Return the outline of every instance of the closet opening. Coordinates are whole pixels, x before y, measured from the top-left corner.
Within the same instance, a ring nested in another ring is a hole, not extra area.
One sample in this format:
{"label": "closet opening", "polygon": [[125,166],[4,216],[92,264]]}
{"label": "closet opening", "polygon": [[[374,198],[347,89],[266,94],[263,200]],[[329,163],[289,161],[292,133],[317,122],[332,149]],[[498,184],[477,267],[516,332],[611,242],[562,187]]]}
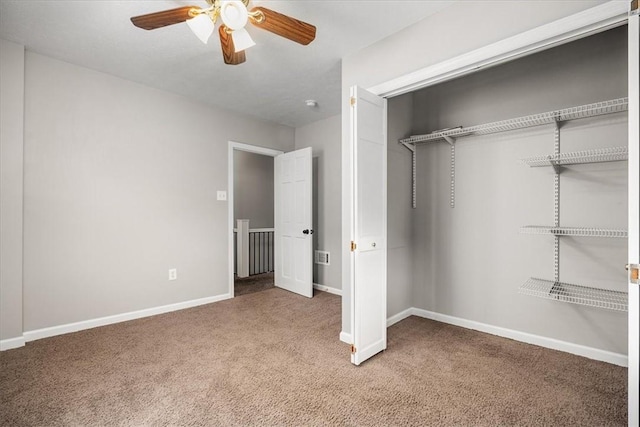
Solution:
{"label": "closet opening", "polygon": [[387,132],[387,219],[387,283],[387,318],[393,319],[410,308],[419,315],[452,323],[509,337],[546,346],[617,364],[626,364],[627,347],[627,244],[628,210],[627,29],[625,25],[439,84],[388,99]]}

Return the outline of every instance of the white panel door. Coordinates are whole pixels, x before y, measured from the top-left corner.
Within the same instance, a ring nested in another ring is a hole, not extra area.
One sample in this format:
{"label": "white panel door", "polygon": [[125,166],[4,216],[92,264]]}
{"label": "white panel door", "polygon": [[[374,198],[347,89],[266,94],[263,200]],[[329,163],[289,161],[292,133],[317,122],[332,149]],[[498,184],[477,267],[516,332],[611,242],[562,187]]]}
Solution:
{"label": "white panel door", "polygon": [[313,297],[312,260],[313,237],[312,222],[312,148],[307,148],[279,155],[275,159],[275,204],[275,286],[309,297]]}
{"label": "white panel door", "polygon": [[352,305],[351,309],[353,333],[352,363],[359,364],[386,348],[386,219],[387,157],[386,124],[386,100],[354,86],[351,90],[351,156],[353,160],[352,175],[352,218],[353,222],[352,267],[354,273],[351,285]]}
{"label": "white panel door", "polygon": [[[629,67],[628,77],[629,101],[628,115],[629,129],[628,187],[629,195],[628,204],[629,208],[628,225],[628,264],[640,264],[640,151],[639,147],[640,137],[640,18],[636,10],[629,15],[628,35]],[[628,312],[628,361],[629,365],[628,374],[628,425],[637,427],[640,423],[639,407],[640,403],[640,336],[640,295],[637,283],[633,283],[629,279],[628,290],[629,299]]]}

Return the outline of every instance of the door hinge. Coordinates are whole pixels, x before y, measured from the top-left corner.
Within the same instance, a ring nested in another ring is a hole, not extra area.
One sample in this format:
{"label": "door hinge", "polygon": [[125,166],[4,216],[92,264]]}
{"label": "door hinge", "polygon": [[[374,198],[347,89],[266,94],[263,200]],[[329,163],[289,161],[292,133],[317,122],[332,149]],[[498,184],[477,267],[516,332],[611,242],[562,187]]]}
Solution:
{"label": "door hinge", "polygon": [[353,106],[356,104],[356,98],[354,97],[350,97],[350,105]]}
{"label": "door hinge", "polygon": [[357,246],[355,242],[353,241],[351,241],[350,245],[350,249],[352,252],[356,250],[357,248]]}
{"label": "door hinge", "polygon": [[640,278],[639,280],[640,270],[640,265],[638,264],[627,264],[625,268],[629,273],[629,282],[637,284],[640,284]]}
{"label": "door hinge", "polygon": [[631,1],[630,14],[633,15],[637,15],[639,12],[638,8],[639,6],[639,1],[637,0],[633,0]]}
{"label": "door hinge", "polygon": [[350,350],[351,354],[355,354],[356,353],[356,349],[355,345],[352,344]]}

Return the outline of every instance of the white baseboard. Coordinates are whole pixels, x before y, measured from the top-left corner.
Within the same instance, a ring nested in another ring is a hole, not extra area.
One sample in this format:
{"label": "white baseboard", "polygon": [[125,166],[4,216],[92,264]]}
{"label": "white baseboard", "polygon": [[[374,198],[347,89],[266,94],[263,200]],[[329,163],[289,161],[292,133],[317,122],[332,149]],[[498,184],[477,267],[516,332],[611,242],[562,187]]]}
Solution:
{"label": "white baseboard", "polygon": [[22,337],[10,338],[11,339],[0,340],[0,351],[10,350],[13,349],[25,346],[25,339],[23,335]]}
{"label": "white baseboard", "polygon": [[387,327],[389,327],[396,323],[397,323],[407,318],[412,315],[413,315],[414,308],[409,308],[395,315],[388,318],[387,321]]}
{"label": "white baseboard", "polygon": [[40,339],[79,331],[117,323],[151,316],[189,308],[220,301],[231,298],[229,294],[224,294],[217,296],[209,297],[177,303],[109,316],[56,326],[30,331],[24,332],[24,340],[28,342]]}
{"label": "white baseboard", "polygon": [[343,332],[341,332],[340,335],[340,341],[341,341],[348,344],[352,344],[353,342],[350,334]]}
{"label": "white baseboard", "polygon": [[327,292],[335,295],[342,296],[342,290],[340,289],[335,288],[327,286],[314,283],[313,288],[317,290]]}
{"label": "white baseboard", "polygon": [[416,308],[411,308],[387,320],[388,324],[393,324],[407,317],[406,313],[409,312],[413,315],[486,333],[544,347],[577,355],[591,359],[605,362],[625,367],[628,367],[628,357],[625,355],[550,338],[504,328],[473,321]]}

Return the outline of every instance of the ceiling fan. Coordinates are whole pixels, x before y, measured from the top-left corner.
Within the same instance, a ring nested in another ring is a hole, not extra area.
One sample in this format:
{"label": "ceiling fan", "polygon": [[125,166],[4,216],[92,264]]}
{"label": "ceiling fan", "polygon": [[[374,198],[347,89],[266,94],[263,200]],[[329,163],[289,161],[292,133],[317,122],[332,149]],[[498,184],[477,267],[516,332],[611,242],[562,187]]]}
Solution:
{"label": "ceiling fan", "polygon": [[197,37],[206,44],[215,29],[215,23],[219,17],[222,22],[218,30],[225,64],[237,65],[246,61],[245,50],[255,44],[245,28],[248,21],[253,25],[306,46],[315,39],[316,27],[307,23],[263,7],[255,7],[250,10],[247,8],[250,0],[206,0],[209,6],[203,9],[197,6],[187,6],[138,16],[131,18],[132,24],[147,31],[179,23],[186,22]]}

